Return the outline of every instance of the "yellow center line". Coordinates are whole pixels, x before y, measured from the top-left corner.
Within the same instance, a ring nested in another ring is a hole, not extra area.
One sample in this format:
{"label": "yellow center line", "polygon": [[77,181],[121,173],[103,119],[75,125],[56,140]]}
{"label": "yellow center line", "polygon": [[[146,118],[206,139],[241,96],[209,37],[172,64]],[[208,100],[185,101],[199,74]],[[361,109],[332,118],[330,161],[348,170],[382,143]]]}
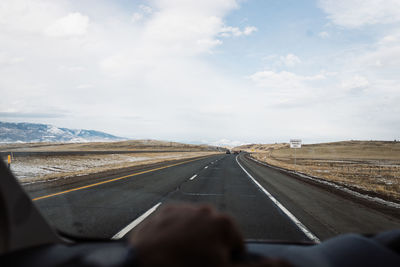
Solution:
{"label": "yellow center line", "polygon": [[203,157],[195,159],[169,165],[152,169],[124,176],[96,183],[91,184],[84,186],[79,187],[51,194],[38,197],[31,199],[35,201],[42,199],[48,198],[59,195],[64,194],[71,192],[80,190],[93,187],[104,184],[116,181],[135,176],[142,174],[164,169],[183,164],[202,159]]}

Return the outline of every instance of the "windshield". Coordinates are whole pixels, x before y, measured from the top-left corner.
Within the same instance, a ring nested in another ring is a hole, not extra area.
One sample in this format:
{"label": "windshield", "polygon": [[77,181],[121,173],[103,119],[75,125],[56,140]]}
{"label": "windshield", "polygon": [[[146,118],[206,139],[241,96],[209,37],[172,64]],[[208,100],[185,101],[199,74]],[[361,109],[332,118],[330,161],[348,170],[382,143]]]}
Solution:
{"label": "windshield", "polygon": [[59,231],[82,237],[121,239],[165,204],[179,202],[206,203],[232,216],[247,239],[318,242],[343,233],[373,233],[400,227],[400,95],[398,71],[400,67],[400,5],[394,1],[318,0],[297,1],[215,0],[81,1],[8,0],[0,2],[0,155],[45,217]]}

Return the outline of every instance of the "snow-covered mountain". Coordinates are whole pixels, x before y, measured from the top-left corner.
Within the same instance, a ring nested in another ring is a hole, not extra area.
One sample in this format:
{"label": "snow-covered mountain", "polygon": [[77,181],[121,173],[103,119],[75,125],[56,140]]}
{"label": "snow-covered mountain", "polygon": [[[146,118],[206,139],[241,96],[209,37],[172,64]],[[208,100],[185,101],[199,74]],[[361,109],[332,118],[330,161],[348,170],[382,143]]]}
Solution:
{"label": "snow-covered mountain", "polygon": [[225,139],[221,139],[216,141],[211,142],[207,142],[208,145],[217,146],[232,148],[238,146],[245,144],[247,143],[245,143],[240,141],[234,140]]}
{"label": "snow-covered mountain", "polygon": [[28,142],[85,142],[108,141],[124,140],[124,138],[119,137],[98,131],[90,130],[77,129],[59,128],[52,125],[29,123],[20,123],[0,122],[0,142],[3,143]]}

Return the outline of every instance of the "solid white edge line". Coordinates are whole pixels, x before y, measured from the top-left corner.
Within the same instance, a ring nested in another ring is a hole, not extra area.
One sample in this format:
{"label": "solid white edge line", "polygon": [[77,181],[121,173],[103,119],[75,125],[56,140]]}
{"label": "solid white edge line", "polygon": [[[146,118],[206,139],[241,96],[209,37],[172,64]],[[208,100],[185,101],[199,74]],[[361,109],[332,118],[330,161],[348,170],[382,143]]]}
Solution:
{"label": "solid white edge line", "polygon": [[360,198],[366,199],[370,201],[377,202],[384,205],[391,207],[398,208],[400,208],[400,204],[395,203],[393,202],[387,201],[377,197],[372,197],[368,195],[362,194],[352,190],[344,186],[332,183],[317,177],[310,176],[300,172],[296,172],[286,169],[271,165],[253,158],[250,159],[261,164],[267,167],[278,170],[288,173],[296,174],[302,178],[307,179],[336,188],[336,189],[341,190],[348,193]]}
{"label": "solid white edge line", "polygon": [[189,180],[192,180],[197,177],[197,174],[196,174],[192,176]]}
{"label": "solid white edge line", "polygon": [[320,243],[320,239],[317,237],[302,223],[288,210],[274,197],[263,187],[262,187],[260,183],[254,179],[250,173],[240,164],[238,160],[238,156],[236,156],[236,161],[241,168],[251,179],[271,200],[274,204],[284,212],[297,226],[305,235],[313,241],[319,243]]}
{"label": "solid white edge line", "polygon": [[111,239],[119,239],[123,237],[124,236],[135,227],[144,220],[158,208],[162,203],[160,202],[158,203],[143,214],[137,218],[132,222],[125,227],[112,237]]}

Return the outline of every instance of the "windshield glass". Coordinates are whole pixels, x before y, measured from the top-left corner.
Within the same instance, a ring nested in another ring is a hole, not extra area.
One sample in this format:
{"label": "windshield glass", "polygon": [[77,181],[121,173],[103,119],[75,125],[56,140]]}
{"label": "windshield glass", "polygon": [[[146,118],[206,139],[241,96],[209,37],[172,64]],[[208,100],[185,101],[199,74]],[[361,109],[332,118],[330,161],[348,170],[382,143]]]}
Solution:
{"label": "windshield glass", "polygon": [[400,227],[400,95],[398,71],[400,67],[400,5],[394,1],[320,0],[295,1],[289,0],[209,0],[87,1],[8,0],[0,2],[0,155],[47,220],[60,231],[81,237],[121,238],[164,205],[177,202],[206,203],[232,216],[247,239],[299,241],[319,241],[347,232],[372,233]]}

